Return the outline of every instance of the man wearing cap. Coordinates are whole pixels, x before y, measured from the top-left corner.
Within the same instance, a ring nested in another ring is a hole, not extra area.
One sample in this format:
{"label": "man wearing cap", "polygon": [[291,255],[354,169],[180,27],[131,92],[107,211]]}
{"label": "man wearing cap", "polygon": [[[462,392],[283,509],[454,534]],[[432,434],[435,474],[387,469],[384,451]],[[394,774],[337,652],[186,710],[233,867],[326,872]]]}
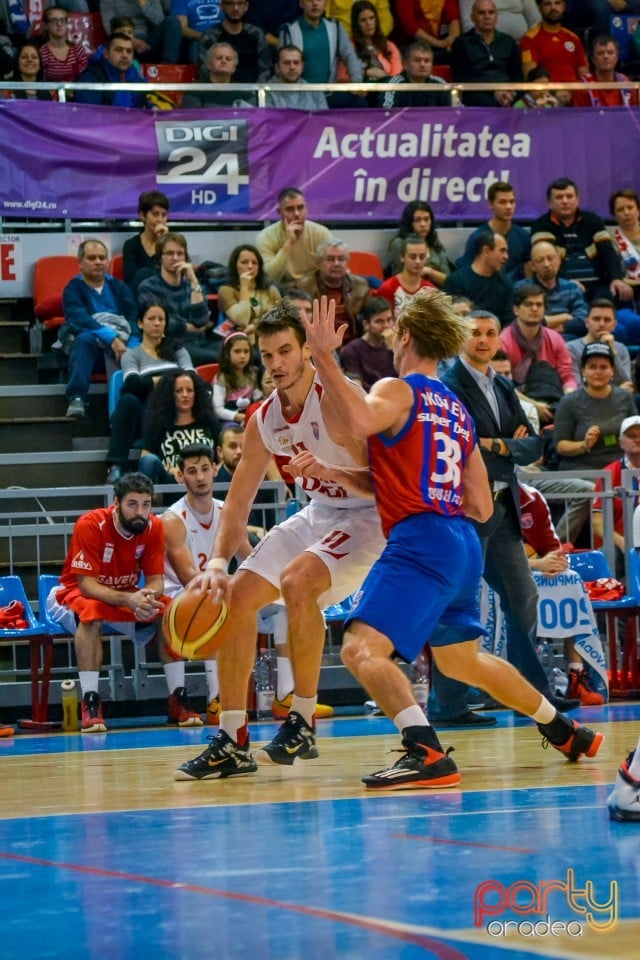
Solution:
{"label": "man wearing cap", "polygon": [[554,424],[554,442],[560,459],[559,470],[603,469],[621,455],[621,449],[618,442],[621,424],[626,418],[637,415],[637,411],[631,394],[613,384],[614,368],[614,358],[610,345],[598,341],[588,344],[584,349],[581,362],[583,387],[562,398],[556,410]]}
{"label": "man wearing cap", "polygon": [[[611,474],[612,486],[614,490],[622,488],[622,471],[626,469],[640,469],[640,416],[636,415],[625,418],[622,422],[619,435],[619,445],[624,455],[604,467]],[[616,548],[616,569],[621,561],[624,569],[624,562],[625,545],[623,515],[623,498],[614,495],[613,502],[614,543]],[[592,509],[592,529],[597,544],[602,543],[603,533],[602,499],[598,498],[594,501]],[[602,480],[597,480],[595,491],[602,491],[603,486]]]}

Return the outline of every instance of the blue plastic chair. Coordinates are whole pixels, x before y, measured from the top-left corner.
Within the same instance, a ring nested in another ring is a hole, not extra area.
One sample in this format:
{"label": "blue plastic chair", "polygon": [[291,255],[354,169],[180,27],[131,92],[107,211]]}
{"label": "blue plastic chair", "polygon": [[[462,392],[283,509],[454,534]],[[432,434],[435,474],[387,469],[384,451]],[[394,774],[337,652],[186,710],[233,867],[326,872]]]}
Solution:
{"label": "blue plastic chair", "polygon": [[108,413],[110,422],[112,419],[124,381],[122,370],[118,369],[110,376],[108,387]]}
{"label": "blue plastic chair", "polygon": [[[640,566],[636,550],[629,555],[630,581],[623,596],[615,600],[592,600],[591,604],[595,612],[602,612],[605,618],[606,634],[609,653],[610,693],[627,693],[631,689],[640,688],[640,668],[638,662],[638,633],[637,618],[640,613]],[[604,554],[598,550],[589,550],[568,554],[570,568],[578,572],[584,582],[613,577]],[[618,668],[618,642],[617,619],[623,620],[625,631],[621,669]]]}
{"label": "blue plastic chair", "polygon": [[31,720],[19,720],[20,727],[39,728],[48,728],[53,725],[47,723],[48,700],[53,654],[52,634],[47,623],[35,615],[26,596],[22,582],[17,575],[0,576],[0,607],[8,606],[14,600],[24,604],[24,618],[29,624],[28,628],[20,629],[10,628],[0,629],[0,642],[30,638],[30,663],[32,702],[32,713]]}

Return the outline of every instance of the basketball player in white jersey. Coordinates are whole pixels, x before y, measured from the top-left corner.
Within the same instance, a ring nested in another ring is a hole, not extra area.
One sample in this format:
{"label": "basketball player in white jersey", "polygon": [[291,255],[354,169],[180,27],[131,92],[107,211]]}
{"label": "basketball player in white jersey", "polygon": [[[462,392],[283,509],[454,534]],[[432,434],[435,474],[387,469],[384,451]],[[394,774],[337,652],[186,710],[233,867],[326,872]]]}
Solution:
{"label": "basketball player in white jersey", "polygon": [[[164,581],[166,594],[173,598],[205,567],[210,554],[223,505],[222,501],[213,498],[213,484],[217,469],[215,463],[213,450],[207,444],[197,443],[183,448],[178,458],[179,478],[187,488],[187,494],[168,508],[161,518],[164,530],[165,548]],[[169,691],[169,721],[182,726],[202,726],[201,716],[189,707],[185,683],[185,663],[168,653],[163,627],[158,640],[159,655],[163,665]],[[216,660],[205,661],[209,707],[207,713],[207,722],[217,722],[217,717],[209,717],[210,711],[216,711],[218,688]],[[251,551],[247,541],[245,555]]]}
{"label": "basketball player in white jersey", "polygon": [[305,449],[331,465],[357,468],[366,463],[364,447],[352,445],[349,438],[340,434],[339,419],[327,404],[322,387],[315,374],[299,313],[285,299],[258,323],[256,335],[264,366],[276,384],[276,390],[267,398],[247,426],[242,456],[225,502],[213,550],[205,572],[192,585],[213,595],[224,594],[229,604],[232,629],[217,653],[221,700],[220,733],[200,756],[183,764],[174,775],[179,781],[218,778],[254,773],[258,767],[250,751],[246,715],[246,695],[255,653],[255,623],[258,610],[282,597],[287,607],[289,627],[289,651],[295,685],[291,710],[274,740],[257,754],[259,762],[288,764],[317,757],[314,717],[325,632],[322,609],[354,593],[385,545],[374,501],[360,497],[333,482],[305,479],[298,481],[311,499],[311,503],[269,532],[230,580],[227,567],[243,538],[249,512],[272,454],[291,458]]}

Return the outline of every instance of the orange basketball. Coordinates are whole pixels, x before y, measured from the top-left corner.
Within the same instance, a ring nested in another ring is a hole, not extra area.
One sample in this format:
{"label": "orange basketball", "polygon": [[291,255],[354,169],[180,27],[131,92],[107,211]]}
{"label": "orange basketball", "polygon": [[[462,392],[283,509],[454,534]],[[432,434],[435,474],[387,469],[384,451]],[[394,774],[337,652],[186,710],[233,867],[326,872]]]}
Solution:
{"label": "orange basketball", "polygon": [[164,616],[164,621],[168,644],[172,653],[184,659],[197,660],[207,659],[212,656],[225,639],[226,632],[223,628],[227,621],[228,609],[225,601],[214,601],[210,595],[194,590],[182,590],[173,600]]}

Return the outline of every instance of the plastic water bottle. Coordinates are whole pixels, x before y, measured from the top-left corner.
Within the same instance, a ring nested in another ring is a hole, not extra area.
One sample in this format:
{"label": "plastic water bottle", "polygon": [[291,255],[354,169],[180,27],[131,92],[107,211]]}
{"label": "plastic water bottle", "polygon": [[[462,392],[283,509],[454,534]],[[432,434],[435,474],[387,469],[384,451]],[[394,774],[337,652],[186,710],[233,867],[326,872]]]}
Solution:
{"label": "plastic water bottle", "polygon": [[29,348],[31,354],[38,354],[42,353],[43,345],[43,325],[37,318],[29,329]]}
{"label": "plastic water bottle", "polygon": [[541,664],[548,678],[551,679],[553,674],[554,659],[552,647],[547,640],[541,640],[536,647],[536,653]]}
{"label": "plastic water bottle", "polygon": [[74,680],[69,679],[63,681],[61,685],[62,697],[62,710],[63,716],[62,727],[65,732],[75,732],[79,730],[78,706],[78,694],[76,684]]}
{"label": "plastic water bottle", "polygon": [[275,692],[274,688],[272,666],[268,651],[262,647],[254,668],[254,683],[256,699],[256,711],[257,719],[262,719],[271,718],[273,701]]}
{"label": "plastic water bottle", "polygon": [[414,697],[417,703],[426,714],[430,683],[430,667],[428,655],[423,650],[416,658],[410,668],[410,678]]}

